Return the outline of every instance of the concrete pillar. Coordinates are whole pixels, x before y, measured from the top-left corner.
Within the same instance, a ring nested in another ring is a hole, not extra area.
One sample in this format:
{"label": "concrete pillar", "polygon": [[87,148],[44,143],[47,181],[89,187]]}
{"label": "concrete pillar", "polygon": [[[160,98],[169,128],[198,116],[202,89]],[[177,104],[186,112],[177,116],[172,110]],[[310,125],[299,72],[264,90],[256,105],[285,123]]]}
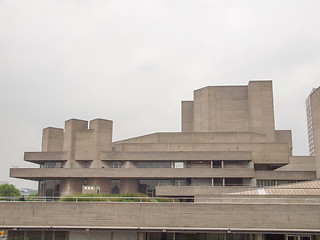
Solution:
{"label": "concrete pillar", "polygon": [[111,179],[103,178],[88,178],[87,181],[87,185],[92,186],[99,186],[100,188],[100,193],[103,194],[110,194],[111,192]]}
{"label": "concrete pillar", "polygon": [[63,151],[64,129],[56,128],[49,127],[44,129],[43,128],[42,141],[42,147],[41,151],[44,152],[59,152]]}
{"label": "concrete pillar", "polygon": [[74,119],[71,119],[67,121],[66,120],[65,125],[64,142],[63,147],[63,151],[68,152],[68,160],[65,165],[65,168],[72,168],[76,166],[75,158],[76,144],[76,137],[77,131],[83,130],[87,130],[88,128],[88,122],[86,121]]}
{"label": "concrete pillar", "polygon": [[135,179],[123,178],[125,179],[121,179],[120,190],[120,194],[127,193],[134,193],[138,192],[138,181],[139,180]]}
{"label": "concrete pillar", "polygon": [[122,166],[122,168],[136,168],[136,165],[134,161],[123,161]]}
{"label": "concrete pillar", "polygon": [[138,240],[145,240],[146,238],[146,232],[138,232]]}
{"label": "concrete pillar", "polygon": [[84,184],[84,179],[82,178],[67,178],[61,180],[61,186],[60,195],[61,197],[71,195],[81,194],[82,192],[82,187]]}
{"label": "concrete pillar", "polygon": [[93,149],[93,161],[91,167],[94,168],[100,168],[102,167],[101,158],[101,151],[112,151],[112,140],[113,122],[109,120],[100,119],[96,119],[91,121],[90,120],[90,124],[89,129],[93,131],[94,136]]}
{"label": "concrete pillar", "polygon": [[[123,178],[125,179],[121,179],[120,189],[120,193],[134,193],[138,192],[138,180],[136,179]],[[122,168],[136,168],[135,162],[133,161],[123,161]]]}
{"label": "concrete pillar", "polygon": [[264,235],[262,234],[254,234],[254,240],[264,240]]}

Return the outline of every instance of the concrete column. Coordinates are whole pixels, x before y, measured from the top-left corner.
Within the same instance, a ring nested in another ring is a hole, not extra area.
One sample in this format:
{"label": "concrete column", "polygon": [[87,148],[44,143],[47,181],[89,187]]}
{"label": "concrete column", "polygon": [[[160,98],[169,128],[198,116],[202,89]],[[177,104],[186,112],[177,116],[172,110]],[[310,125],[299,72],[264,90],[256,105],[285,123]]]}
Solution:
{"label": "concrete column", "polygon": [[146,232],[138,232],[138,240],[145,240],[146,238]]}
{"label": "concrete column", "polygon": [[63,151],[63,147],[64,131],[63,129],[57,128],[48,127],[48,128],[43,129],[42,140],[42,152],[59,152]]}
{"label": "concrete column", "polygon": [[134,193],[138,192],[138,181],[137,179],[133,179],[125,178],[126,179],[121,179],[120,190],[120,194],[127,193]]}
{"label": "concrete column", "polygon": [[81,194],[82,192],[82,187],[84,184],[84,179],[82,178],[67,178],[61,180],[61,188],[60,192],[61,197],[69,195]]}
{"label": "concrete column", "polygon": [[103,178],[88,178],[87,181],[87,185],[92,186],[99,186],[100,188],[100,193],[103,194],[110,194],[111,192],[111,179]]}
{"label": "concrete column", "polygon": [[83,130],[87,130],[88,128],[88,122],[86,121],[74,119],[71,119],[67,121],[66,120],[65,125],[64,142],[63,147],[63,151],[68,152],[68,160],[65,165],[65,168],[74,168],[76,165],[75,159],[76,143],[76,137],[77,131]]}
{"label": "concrete column", "polygon": [[113,122],[109,120],[100,119],[96,119],[91,121],[90,120],[90,124],[89,129],[93,131],[94,136],[93,151],[93,161],[91,167],[94,168],[100,168],[102,167],[101,158],[101,151],[112,151],[112,140]]}
{"label": "concrete column", "polygon": [[264,235],[262,234],[254,234],[254,240],[264,240]]}
{"label": "concrete column", "polygon": [[134,161],[123,161],[122,166],[122,168],[136,168],[136,165]]}

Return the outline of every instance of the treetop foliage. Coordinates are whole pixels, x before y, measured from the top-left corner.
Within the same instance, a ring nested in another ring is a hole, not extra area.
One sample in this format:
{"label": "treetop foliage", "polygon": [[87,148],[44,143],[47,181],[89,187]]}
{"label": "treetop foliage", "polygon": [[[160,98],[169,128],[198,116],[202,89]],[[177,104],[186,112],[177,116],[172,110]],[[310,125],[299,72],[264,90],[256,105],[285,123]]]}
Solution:
{"label": "treetop foliage", "polygon": [[9,184],[4,184],[0,185],[0,196],[5,197],[10,197],[21,196],[18,189],[13,186],[15,185]]}

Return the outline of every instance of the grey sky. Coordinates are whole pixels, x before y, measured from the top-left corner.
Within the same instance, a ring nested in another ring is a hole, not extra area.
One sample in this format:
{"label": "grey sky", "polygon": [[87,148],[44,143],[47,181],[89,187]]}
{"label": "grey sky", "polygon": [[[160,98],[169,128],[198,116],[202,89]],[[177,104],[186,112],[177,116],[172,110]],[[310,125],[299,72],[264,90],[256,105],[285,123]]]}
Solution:
{"label": "grey sky", "polygon": [[97,117],[114,120],[114,140],[161,131],[180,131],[180,100],[191,100],[195,89],[210,85],[245,85],[252,79],[273,79],[276,129],[291,129],[293,133],[294,154],[299,155],[308,155],[305,109],[305,100],[312,88],[320,85],[320,0],[249,1],[185,0],[86,0],[37,0],[0,0],[0,104],[1,117],[0,158],[1,162],[0,181],[9,181],[20,187],[37,186],[28,181],[9,179],[9,168],[13,166],[37,166],[23,161],[23,151],[40,151],[42,129],[49,126],[63,128],[65,119],[74,118],[89,120]]}

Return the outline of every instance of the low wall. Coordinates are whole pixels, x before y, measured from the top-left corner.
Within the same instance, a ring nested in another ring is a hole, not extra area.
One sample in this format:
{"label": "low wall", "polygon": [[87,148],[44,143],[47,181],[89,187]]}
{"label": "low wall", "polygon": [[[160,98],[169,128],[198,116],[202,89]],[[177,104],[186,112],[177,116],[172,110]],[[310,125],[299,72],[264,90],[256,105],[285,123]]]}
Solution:
{"label": "low wall", "polygon": [[231,204],[195,203],[108,203],[104,202],[96,203],[56,202],[0,202],[0,228],[58,228],[79,229],[83,228],[102,229],[122,229],[137,230],[164,229],[207,230],[211,231],[225,229],[232,229],[235,231],[262,231],[311,232],[320,232],[320,205],[312,204],[247,204],[235,203]]}

